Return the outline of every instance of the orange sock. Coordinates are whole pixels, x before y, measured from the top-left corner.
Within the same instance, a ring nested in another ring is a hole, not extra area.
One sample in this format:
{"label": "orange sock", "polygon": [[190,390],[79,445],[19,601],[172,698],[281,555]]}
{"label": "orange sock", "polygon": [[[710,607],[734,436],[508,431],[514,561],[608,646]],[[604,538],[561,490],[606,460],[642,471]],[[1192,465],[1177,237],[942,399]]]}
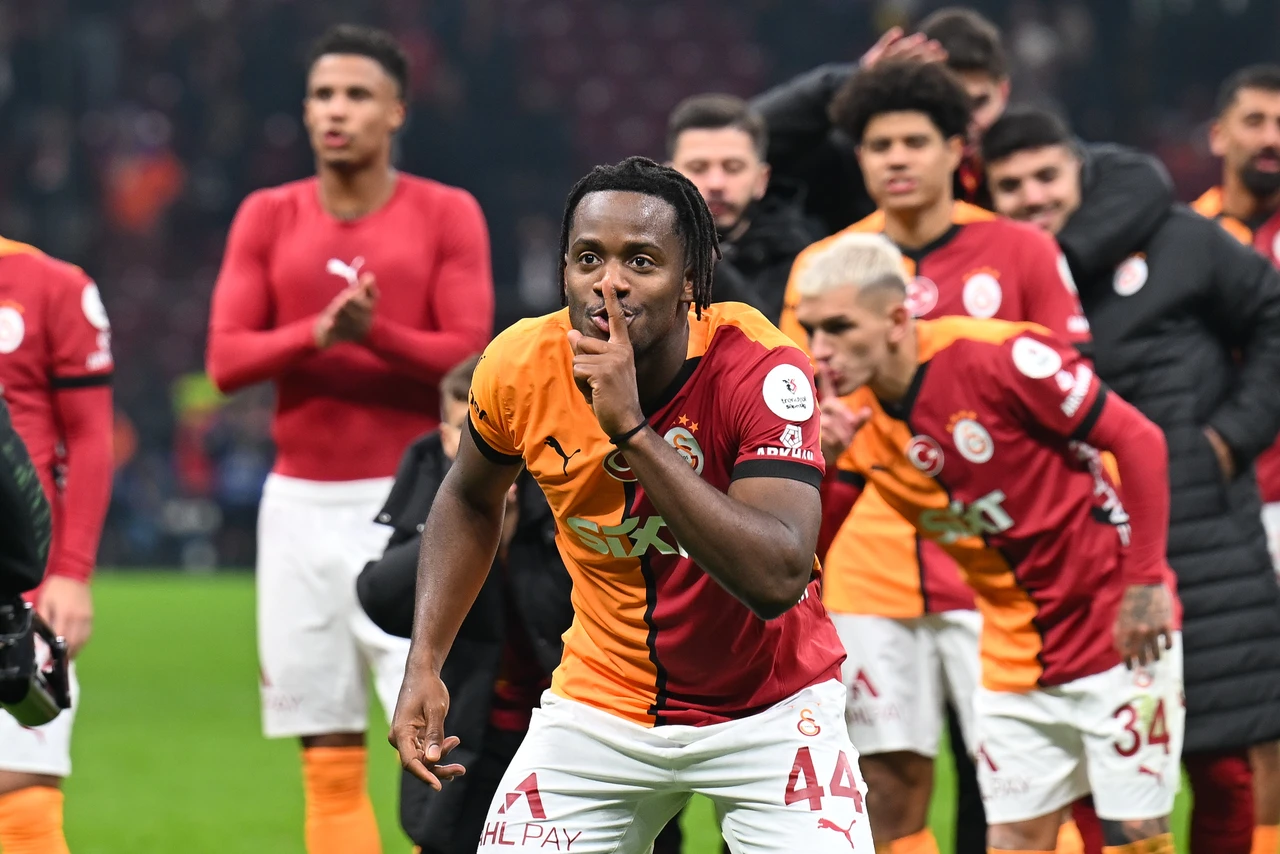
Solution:
{"label": "orange sock", "polygon": [[1166,833],[1158,836],[1136,841],[1120,846],[1105,846],[1103,850],[1104,854],[1174,854],[1175,848],[1172,833]]}
{"label": "orange sock", "polygon": [[1084,854],[1085,848],[1083,840],[1076,823],[1071,819],[1060,826],[1055,850],[1056,854]]}
{"label": "orange sock", "polygon": [[926,827],[917,833],[894,840],[885,850],[889,854],[940,854],[935,838],[930,829]]}
{"label": "orange sock", "polygon": [[305,839],[308,854],[381,854],[381,846],[375,816],[366,788],[366,769],[367,751],[365,747],[326,747],[304,749],[303,754],[303,769],[305,796]]}
{"label": "orange sock", "polygon": [[1251,854],[1277,854],[1280,850],[1280,826],[1274,825],[1255,825]]}
{"label": "orange sock", "polygon": [[0,850],[7,854],[70,854],[63,832],[63,791],[47,786],[32,786],[0,796]]}

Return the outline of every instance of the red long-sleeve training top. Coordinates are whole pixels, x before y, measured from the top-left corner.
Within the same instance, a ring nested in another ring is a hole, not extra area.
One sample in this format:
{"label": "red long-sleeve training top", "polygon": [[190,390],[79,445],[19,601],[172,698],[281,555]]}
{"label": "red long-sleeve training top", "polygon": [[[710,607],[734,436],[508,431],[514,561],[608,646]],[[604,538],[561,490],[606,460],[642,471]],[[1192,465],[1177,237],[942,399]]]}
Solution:
{"label": "red long-sleeve training top", "polygon": [[109,322],[96,285],[81,269],[51,257],[26,244],[0,239],[0,391],[10,408],[14,428],[26,444],[52,508],[53,531],[46,574],[87,581],[91,575],[110,498],[113,473],[113,407],[111,385],[113,370]]}
{"label": "red long-sleeve training top", "polygon": [[[274,381],[278,393],[272,434],[277,447],[275,473],[315,481],[341,481],[392,476],[403,449],[416,437],[436,426],[439,419],[438,381],[452,366],[484,347],[492,333],[494,296],[486,221],[475,199],[463,190],[401,173],[391,199],[376,212],[348,222],[335,218],[322,207],[315,177],[256,192],[244,200],[232,226],[212,302],[206,365],[213,382],[226,393],[261,381]],[[363,273],[374,274],[379,295],[373,326],[365,339],[319,350],[313,336],[315,323],[330,301]]]}

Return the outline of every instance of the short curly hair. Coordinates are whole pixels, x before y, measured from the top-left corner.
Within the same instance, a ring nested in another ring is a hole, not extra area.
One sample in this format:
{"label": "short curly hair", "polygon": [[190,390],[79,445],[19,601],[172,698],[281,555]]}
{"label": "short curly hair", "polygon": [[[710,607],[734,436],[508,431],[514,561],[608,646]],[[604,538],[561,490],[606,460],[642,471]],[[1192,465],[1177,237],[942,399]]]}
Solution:
{"label": "short curly hair", "polygon": [[350,24],[339,24],[329,29],[311,46],[307,63],[309,71],[324,55],[353,55],[364,56],[377,62],[395,82],[400,100],[404,101],[408,99],[409,61],[404,50],[389,32],[376,28]]}
{"label": "short curly hair", "polygon": [[861,143],[867,127],[876,116],[893,112],[920,112],[926,114],[945,139],[965,135],[970,121],[971,101],[958,76],[940,63],[924,63],[908,60],[882,63],[853,75],[837,93],[830,105],[830,119],[857,144]]}

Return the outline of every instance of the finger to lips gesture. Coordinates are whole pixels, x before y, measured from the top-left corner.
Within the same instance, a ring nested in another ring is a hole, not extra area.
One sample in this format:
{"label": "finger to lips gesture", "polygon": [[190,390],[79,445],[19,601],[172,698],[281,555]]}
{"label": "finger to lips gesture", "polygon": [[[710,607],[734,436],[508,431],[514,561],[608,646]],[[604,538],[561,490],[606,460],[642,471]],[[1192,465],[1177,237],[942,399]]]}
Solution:
{"label": "finger to lips gesture", "polygon": [[871,408],[863,406],[856,413],[839,397],[828,371],[819,368],[817,375],[820,399],[819,409],[821,414],[821,445],[824,459],[828,466],[834,465],[839,458],[850,445],[856,433],[871,416]]}
{"label": "finger to lips gesture", "polygon": [[602,429],[610,437],[619,436],[641,424],[646,419],[639,405],[633,352],[625,313],[612,282],[607,279],[602,288],[609,333],[606,341],[585,336],[577,330],[569,330],[568,338],[574,354],[573,373],[575,381],[592,407]]}

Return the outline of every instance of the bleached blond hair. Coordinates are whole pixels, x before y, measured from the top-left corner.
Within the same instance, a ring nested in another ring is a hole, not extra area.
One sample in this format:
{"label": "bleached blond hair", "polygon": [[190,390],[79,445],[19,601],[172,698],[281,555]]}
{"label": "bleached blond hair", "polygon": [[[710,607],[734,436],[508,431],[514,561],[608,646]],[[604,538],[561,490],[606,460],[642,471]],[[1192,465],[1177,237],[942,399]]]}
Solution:
{"label": "bleached blond hair", "polygon": [[880,234],[856,232],[837,236],[813,252],[797,273],[797,290],[800,297],[815,297],[840,287],[852,287],[861,290],[869,287],[892,286],[905,290],[906,269],[902,253],[889,239]]}

